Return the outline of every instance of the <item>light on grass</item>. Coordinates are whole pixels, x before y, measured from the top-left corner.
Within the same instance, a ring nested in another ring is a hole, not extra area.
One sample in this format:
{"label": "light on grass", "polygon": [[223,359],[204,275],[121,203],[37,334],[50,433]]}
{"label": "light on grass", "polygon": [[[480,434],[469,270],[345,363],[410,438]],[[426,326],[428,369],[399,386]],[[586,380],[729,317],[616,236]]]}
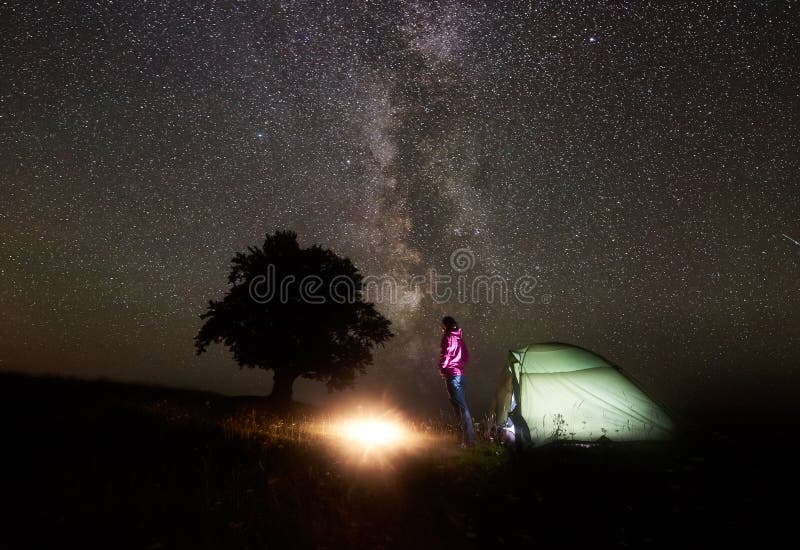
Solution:
{"label": "light on grass", "polygon": [[386,407],[375,406],[380,412],[364,411],[362,407],[356,415],[343,415],[331,420],[324,431],[346,462],[362,466],[393,469],[401,457],[407,453],[416,450],[421,442],[420,435],[395,411],[386,409]]}
{"label": "light on grass", "polygon": [[388,446],[402,444],[407,438],[404,428],[397,422],[370,419],[368,420],[357,420],[343,421],[339,426],[338,432],[345,438],[367,445]]}

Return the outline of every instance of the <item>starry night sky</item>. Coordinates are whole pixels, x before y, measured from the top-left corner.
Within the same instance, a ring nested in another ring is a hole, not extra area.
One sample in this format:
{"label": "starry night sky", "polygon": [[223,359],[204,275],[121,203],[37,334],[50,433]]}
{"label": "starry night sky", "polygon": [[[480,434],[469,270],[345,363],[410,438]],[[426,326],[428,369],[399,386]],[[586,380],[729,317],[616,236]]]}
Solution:
{"label": "starry night sky", "polygon": [[447,408],[446,394],[435,370],[442,314],[459,319],[472,354],[468,398],[480,414],[509,348],[553,339],[583,345],[617,363],[669,406],[727,400],[748,387],[765,396],[796,385],[800,360],[800,144],[798,118],[800,111],[800,15],[797,2],[519,2],[388,2],[108,1],[0,1],[0,369],[156,383],[236,394],[268,392],[272,373],[240,371],[221,344],[197,358],[192,344],[208,300],[223,297],[231,257],[279,229],[295,229],[303,245],[318,243],[351,258],[367,275],[391,275],[401,282],[432,269],[455,275],[449,263],[454,250],[468,249],[475,261],[467,276],[536,277],[535,303],[436,303],[428,296],[413,293],[407,303],[379,303],[397,334],[354,393],[328,395],[321,383],[297,382],[295,398],[317,401],[383,393],[408,407]]}

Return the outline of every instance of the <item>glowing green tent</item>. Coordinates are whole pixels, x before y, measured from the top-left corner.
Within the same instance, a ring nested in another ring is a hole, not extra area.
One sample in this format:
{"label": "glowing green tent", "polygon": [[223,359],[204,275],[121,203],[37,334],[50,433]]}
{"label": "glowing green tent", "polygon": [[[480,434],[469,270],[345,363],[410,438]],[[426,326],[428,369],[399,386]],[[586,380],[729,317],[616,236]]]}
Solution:
{"label": "glowing green tent", "polygon": [[530,345],[510,352],[494,401],[495,424],[519,442],[540,444],[558,440],[595,441],[603,438],[613,441],[662,440],[670,438],[674,431],[674,425],[664,409],[654,402],[627,376],[617,367],[595,354],[579,347],[558,343]]}

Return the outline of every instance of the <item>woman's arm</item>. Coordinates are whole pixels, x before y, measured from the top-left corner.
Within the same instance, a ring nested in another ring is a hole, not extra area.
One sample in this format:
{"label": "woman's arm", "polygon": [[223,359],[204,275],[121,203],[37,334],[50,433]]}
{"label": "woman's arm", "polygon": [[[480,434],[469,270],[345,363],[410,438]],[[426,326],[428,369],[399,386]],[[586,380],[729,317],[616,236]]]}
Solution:
{"label": "woman's arm", "polygon": [[450,339],[448,334],[444,334],[442,338],[441,343],[441,351],[440,356],[439,367],[440,371],[444,371],[444,370],[448,365],[452,357],[452,350],[450,344]]}

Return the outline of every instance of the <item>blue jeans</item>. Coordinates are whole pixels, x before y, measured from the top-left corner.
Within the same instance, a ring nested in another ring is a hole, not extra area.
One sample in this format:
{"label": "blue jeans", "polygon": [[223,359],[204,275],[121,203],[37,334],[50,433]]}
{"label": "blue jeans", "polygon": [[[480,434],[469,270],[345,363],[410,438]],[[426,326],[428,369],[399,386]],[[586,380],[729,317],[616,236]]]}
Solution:
{"label": "blue jeans", "polygon": [[465,396],[465,391],[463,375],[458,375],[446,378],[446,384],[451,403],[460,423],[462,424],[462,443],[469,445],[474,445],[474,429]]}

